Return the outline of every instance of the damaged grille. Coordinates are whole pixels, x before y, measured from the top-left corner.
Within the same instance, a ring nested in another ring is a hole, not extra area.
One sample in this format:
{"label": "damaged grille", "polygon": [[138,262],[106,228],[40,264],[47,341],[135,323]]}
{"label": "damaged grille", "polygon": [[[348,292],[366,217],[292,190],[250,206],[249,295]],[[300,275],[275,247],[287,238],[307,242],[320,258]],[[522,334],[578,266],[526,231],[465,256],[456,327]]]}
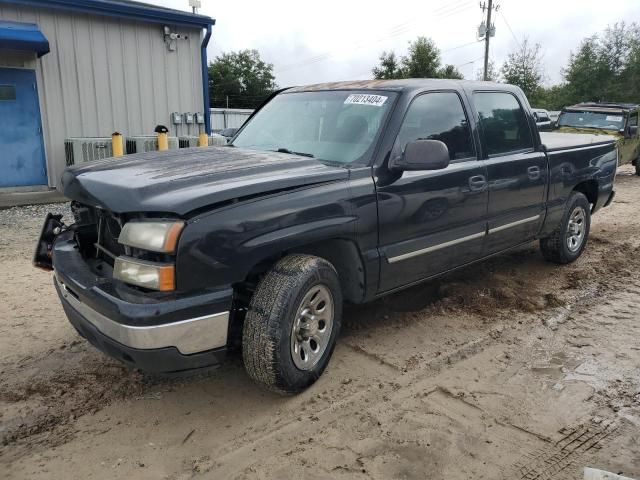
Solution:
{"label": "damaged grille", "polygon": [[120,217],[108,211],[90,206],[84,205],[74,202],[72,208],[75,220],[75,226],[76,241],[82,254],[85,259],[96,259],[103,260],[112,266],[116,257],[125,254],[125,247],[118,243],[118,239],[122,228],[123,222]]}

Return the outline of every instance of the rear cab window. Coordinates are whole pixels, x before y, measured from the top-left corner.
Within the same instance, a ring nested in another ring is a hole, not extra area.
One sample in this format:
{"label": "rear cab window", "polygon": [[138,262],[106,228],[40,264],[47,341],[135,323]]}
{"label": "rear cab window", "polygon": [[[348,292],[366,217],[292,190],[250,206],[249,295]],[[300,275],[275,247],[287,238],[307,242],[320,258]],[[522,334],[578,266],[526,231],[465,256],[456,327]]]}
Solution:
{"label": "rear cab window", "polygon": [[515,95],[507,92],[473,92],[473,103],[478,114],[481,128],[481,133],[488,156],[502,155],[513,153],[532,151],[534,147],[532,133],[524,110]]}
{"label": "rear cab window", "polygon": [[394,146],[394,155],[401,155],[408,143],[418,140],[439,140],[446,144],[452,161],[477,158],[473,144],[468,119],[459,96],[454,92],[428,92],[419,95],[413,100],[406,113]]}

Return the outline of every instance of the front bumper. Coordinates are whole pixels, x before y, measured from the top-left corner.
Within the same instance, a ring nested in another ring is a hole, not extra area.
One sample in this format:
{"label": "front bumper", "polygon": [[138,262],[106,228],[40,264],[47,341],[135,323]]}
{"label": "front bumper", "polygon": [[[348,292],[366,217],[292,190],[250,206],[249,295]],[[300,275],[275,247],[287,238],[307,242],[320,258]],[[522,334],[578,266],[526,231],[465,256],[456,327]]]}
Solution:
{"label": "front bumper", "polygon": [[99,276],[93,273],[76,248],[71,232],[66,232],[58,236],[53,247],[54,284],[68,318],[81,335],[103,352],[133,367],[152,372],[172,372],[205,367],[219,363],[224,356],[227,344],[230,318],[231,291],[226,289],[192,295],[175,293],[168,295],[146,294],[105,276]]}

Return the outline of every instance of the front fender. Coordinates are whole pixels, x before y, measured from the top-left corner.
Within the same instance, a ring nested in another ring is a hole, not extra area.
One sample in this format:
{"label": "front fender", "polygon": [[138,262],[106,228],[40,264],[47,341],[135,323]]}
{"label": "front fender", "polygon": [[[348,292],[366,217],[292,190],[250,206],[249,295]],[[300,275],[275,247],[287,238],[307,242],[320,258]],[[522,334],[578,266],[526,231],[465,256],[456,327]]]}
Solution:
{"label": "front fender", "polygon": [[236,284],[245,280],[255,266],[271,259],[279,258],[283,252],[311,243],[333,238],[356,240],[356,219],[352,209],[347,181],[337,181],[267,196],[226,206],[200,215],[188,221],[179,241],[176,264],[177,288],[182,291],[204,289]]}

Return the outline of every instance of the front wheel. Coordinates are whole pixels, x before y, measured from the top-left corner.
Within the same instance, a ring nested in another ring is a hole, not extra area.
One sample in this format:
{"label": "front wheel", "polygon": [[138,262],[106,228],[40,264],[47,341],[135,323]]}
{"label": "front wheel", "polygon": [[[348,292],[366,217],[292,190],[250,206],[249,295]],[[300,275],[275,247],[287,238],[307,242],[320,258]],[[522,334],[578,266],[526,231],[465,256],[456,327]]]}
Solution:
{"label": "front wheel", "polygon": [[560,264],[565,264],[570,263],[579,258],[587,244],[590,228],[590,205],[585,195],[579,192],[572,192],[568,199],[566,208],[561,222],[554,232],[549,236],[540,240],[540,245],[543,256],[548,261]]}
{"label": "front wheel", "polygon": [[285,394],[298,393],[313,384],[326,368],[334,348],[341,323],[342,297],[338,276],[335,269],[328,261],[315,256],[294,254],[283,258],[260,281],[250,303],[243,327],[243,358],[246,371],[252,379],[273,391]]}

